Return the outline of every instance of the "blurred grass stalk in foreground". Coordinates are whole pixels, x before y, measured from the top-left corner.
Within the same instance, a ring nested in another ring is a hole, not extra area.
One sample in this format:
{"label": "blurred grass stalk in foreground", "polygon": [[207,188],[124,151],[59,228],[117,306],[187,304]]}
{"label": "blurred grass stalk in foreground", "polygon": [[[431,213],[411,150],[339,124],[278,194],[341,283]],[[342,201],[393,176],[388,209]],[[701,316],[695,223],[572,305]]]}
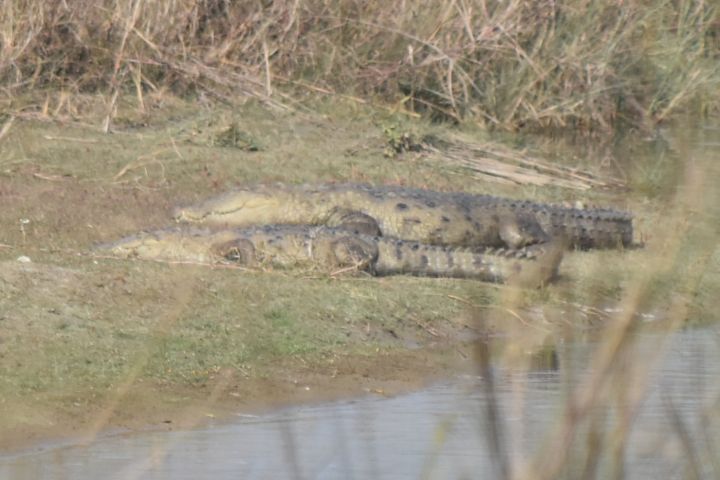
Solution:
{"label": "blurred grass stalk in foreground", "polygon": [[[500,300],[501,308],[491,310],[488,315],[478,313],[476,320],[482,330],[489,324],[499,325],[508,340],[492,347],[492,336],[479,344],[476,355],[487,403],[482,427],[492,448],[499,478],[530,479],[551,479],[582,472],[582,478],[599,478],[601,468],[611,468],[614,478],[623,478],[625,456],[634,420],[650,386],[650,374],[664,356],[667,342],[692,316],[689,307],[715,252],[717,240],[712,227],[697,221],[697,212],[716,212],[717,192],[711,181],[714,166],[694,160],[689,145],[678,145],[680,157],[686,159],[683,179],[679,179],[675,194],[653,240],[647,246],[647,261],[638,265],[623,288],[620,300],[597,332],[587,376],[576,387],[570,386],[558,421],[529,458],[522,450],[523,439],[522,426],[507,428],[494,387],[490,350],[500,350],[499,360],[523,371],[530,369],[528,352],[541,351],[554,332],[535,322],[517,321],[523,300],[522,293],[508,288]],[[701,478],[706,468],[701,462],[718,452],[697,452],[695,443],[691,442],[679,414],[668,403],[668,412],[675,420],[675,436],[682,447],[690,478]],[[524,403],[533,400],[526,398],[522,375],[513,377],[513,404],[507,407],[515,418],[523,418]],[[638,347],[638,336],[646,327],[652,329],[661,341],[650,354]],[[657,325],[644,325],[641,314],[650,311],[658,313]],[[581,372],[572,365],[565,365],[565,380]],[[601,308],[610,300],[599,295],[594,299]],[[701,425],[709,429],[713,419],[709,418]],[[569,324],[581,325],[576,319],[570,319]],[[578,335],[573,331],[567,331],[570,337]],[[559,319],[549,319],[561,326]]]}

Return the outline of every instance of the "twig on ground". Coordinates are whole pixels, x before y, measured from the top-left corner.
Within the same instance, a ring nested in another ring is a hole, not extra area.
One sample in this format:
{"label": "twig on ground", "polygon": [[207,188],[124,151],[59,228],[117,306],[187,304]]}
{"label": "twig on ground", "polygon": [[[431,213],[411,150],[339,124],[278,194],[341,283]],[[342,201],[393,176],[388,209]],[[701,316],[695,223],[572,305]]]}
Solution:
{"label": "twig on ground", "polygon": [[93,144],[95,143],[99,143],[99,140],[95,139],[86,138],[72,137],[57,136],[49,135],[42,135],[47,140],[65,141],[83,143],[89,143]]}
{"label": "twig on ground", "polygon": [[359,262],[359,263],[333,271],[330,274],[331,278],[348,272],[352,272],[363,271],[362,267],[363,267],[364,262]]}
{"label": "twig on ground", "polygon": [[33,177],[44,180],[49,181],[56,182],[63,181],[66,179],[64,176],[56,175],[50,175],[36,172],[32,174]]}
{"label": "twig on ground", "polygon": [[[141,156],[125,165],[120,171],[113,176],[112,180],[117,181],[130,171],[136,169],[145,167],[151,164],[159,164],[161,168],[163,180],[165,177],[165,167],[163,162],[154,157],[162,153],[170,151],[172,149],[165,148],[149,154]],[[150,157],[147,161],[143,159]]]}

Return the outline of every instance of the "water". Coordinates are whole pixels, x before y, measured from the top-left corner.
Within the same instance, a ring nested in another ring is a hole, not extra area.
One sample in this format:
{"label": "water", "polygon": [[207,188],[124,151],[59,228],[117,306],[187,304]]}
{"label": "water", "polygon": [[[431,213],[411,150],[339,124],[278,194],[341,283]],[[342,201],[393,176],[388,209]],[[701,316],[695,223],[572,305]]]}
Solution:
{"label": "water", "polygon": [[[0,479],[240,479],[335,479],[498,478],[498,456],[489,443],[488,394],[484,378],[466,377],[419,392],[390,399],[368,398],[356,401],[290,409],[258,417],[239,417],[237,422],[196,431],[144,433],[104,438],[86,446],[50,447],[37,451],[0,457]],[[643,394],[633,398],[632,389],[622,384],[624,395],[608,395],[608,401],[595,406],[572,443],[573,468],[584,469],[589,427],[608,433],[619,426],[622,413],[634,412],[632,425],[622,459],[618,464],[607,451],[599,456],[600,479],[623,466],[625,478],[686,478],[689,460],[696,456],[695,463],[706,470],[700,474],[718,476],[720,470],[711,470],[712,458],[720,452],[712,443],[719,430],[712,421],[720,398],[720,332],[708,328],[678,332],[668,339],[658,333],[635,336],[634,361],[654,365],[648,374],[637,378],[648,378]],[[593,372],[589,362],[595,347],[594,343],[571,343],[558,346],[559,369],[552,366],[531,370],[496,366],[493,374],[505,455],[516,468],[538,456],[561,421],[569,392],[586,381]],[[691,450],[684,449],[683,438],[689,439]],[[602,391],[613,391],[612,385]]]}

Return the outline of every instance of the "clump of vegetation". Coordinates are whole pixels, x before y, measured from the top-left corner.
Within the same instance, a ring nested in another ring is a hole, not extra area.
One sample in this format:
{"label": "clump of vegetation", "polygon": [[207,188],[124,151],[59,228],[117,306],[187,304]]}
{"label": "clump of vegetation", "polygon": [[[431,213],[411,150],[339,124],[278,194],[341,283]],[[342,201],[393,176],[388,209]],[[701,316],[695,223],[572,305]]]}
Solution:
{"label": "clump of vegetation", "polygon": [[554,2],[423,2],[416,0],[396,3],[313,0],[264,2],[231,2],[220,0],[180,0],[175,2],[6,0],[0,10],[0,75],[6,99],[32,88],[47,87],[68,93],[99,92],[107,98],[109,123],[120,92],[134,91],[142,108],[144,94],[155,91],[235,100],[252,95],[278,107],[294,105],[303,90],[326,95],[336,93],[363,98],[379,98],[411,111],[425,112],[433,118],[475,122],[490,128],[515,130],[571,127],[612,131],[619,118],[648,128],[684,107],[702,111],[717,108],[720,100],[720,12],[713,3],[700,0],[671,0],[608,2],[569,0]]}

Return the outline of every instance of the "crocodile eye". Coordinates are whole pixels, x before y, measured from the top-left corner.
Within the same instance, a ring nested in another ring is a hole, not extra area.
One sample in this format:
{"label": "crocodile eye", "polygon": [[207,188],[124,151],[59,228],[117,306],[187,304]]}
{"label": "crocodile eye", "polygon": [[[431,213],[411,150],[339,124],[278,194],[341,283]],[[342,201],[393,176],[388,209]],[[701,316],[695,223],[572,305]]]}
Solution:
{"label": "crocodile eye", "polygon": [[403,211],[408,209],[409,208],[407,204],[401,202],[396,204],[396,209],[400,211]]}

